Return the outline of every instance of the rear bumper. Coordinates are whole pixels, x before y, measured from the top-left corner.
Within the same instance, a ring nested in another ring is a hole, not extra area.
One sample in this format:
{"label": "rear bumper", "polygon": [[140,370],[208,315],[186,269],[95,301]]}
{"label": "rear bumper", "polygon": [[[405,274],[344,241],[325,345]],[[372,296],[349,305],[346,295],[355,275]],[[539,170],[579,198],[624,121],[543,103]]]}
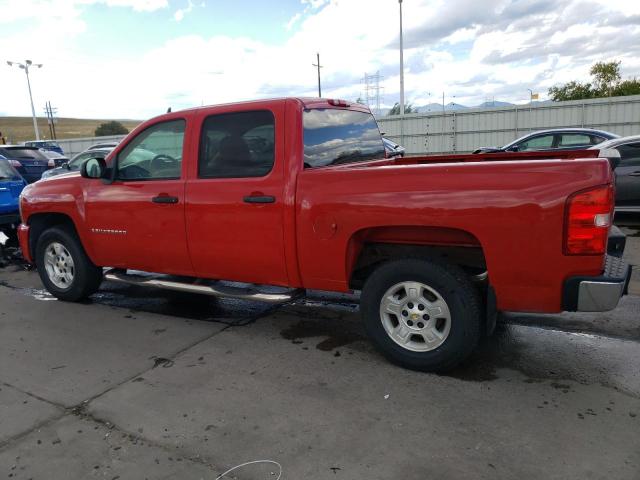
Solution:
{"label": "rear bumper", "polygon": [[17,213],[5,214],[0,214],[0,226],[5,225],[12,224],[16,224],[16,225],[20,223],[20,217],[18,213],[16,212]]}
{"label": "rear bumper", "polygon": [[592,277],[583,276],[571,277],[565,280],[563,291],[563,310],[568,311],[596,312],[613,310],[617,305],[621,297],[626,294],[631,276],[631,267],[618,256],[607,255],[603,275]]}
{"label": "rear bumper", "polygon": [[30,228],[28,225],[20,224],[18,227],[17,232],[19,243],[23,258],[29,263],[33,263],[33,258],[32,258],[29,246],[29,232]]}

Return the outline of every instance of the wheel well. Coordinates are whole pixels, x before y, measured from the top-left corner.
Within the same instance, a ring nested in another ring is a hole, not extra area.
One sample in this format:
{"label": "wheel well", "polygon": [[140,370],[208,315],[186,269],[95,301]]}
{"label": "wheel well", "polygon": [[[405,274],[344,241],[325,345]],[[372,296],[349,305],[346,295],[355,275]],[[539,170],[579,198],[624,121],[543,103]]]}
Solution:
{"label": "wheel well", "polygon": [[361,289],[366,279],[380,264],[393,259],[415,258],[441,261],[458,266],[471,275],[479,275],[487,270],[484,254],[481,246],[459,246],[425,245],[382,243],[365,243],[362,248],[351,272],[349,283],[350,288],[357,290]]}
{"label": "wheel well", "polygon": [[29,246],[31,257],[35,259],[35,251],[38,239],[43,232],[48,229],[55,226],[65,226],[71,229],[72,232],[77,235],[76,229],[72,219],[68,215],[59,213],[42,213],[29,216],[28,224],[30,228],[29,233]]}

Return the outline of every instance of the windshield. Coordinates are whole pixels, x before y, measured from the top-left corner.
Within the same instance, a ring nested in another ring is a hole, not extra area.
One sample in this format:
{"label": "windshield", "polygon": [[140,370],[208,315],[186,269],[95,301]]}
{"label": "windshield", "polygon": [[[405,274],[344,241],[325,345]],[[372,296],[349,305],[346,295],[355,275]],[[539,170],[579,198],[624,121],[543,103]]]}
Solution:
{"label": "windshield", "polygon": [[363,161],[385,157],[385,151],[376,121],[370,113],[349,110],[333,109],[313,109],[305,111],[303,116],[304,130],[304,162],[306,168],[342,164]]}

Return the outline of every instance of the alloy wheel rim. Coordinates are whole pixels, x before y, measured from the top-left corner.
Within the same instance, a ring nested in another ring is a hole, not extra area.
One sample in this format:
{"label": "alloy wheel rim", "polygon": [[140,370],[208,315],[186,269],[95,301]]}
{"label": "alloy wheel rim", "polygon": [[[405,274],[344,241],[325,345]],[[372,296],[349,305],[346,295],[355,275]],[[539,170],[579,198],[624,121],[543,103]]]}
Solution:
{"label": "alloy wheel rim", "polygon": [[451,314],[447,303],[438,291],[423,283],[407,281],[398,283],[389,288],[383,296],[380,303],[380,318],[385,331],[394,342],[403,348],[415,352],[425,352],[433,350],[442,345],[448,337],[451,327]]}
{"label": "alloy wheel rim", "polygon": [[57,288],[65,290],[71,287],[75,276],[75,267],[73,259],[67,248],[59,242],[52,242],[46,247],[44,257],[45,270],[49,279]]}

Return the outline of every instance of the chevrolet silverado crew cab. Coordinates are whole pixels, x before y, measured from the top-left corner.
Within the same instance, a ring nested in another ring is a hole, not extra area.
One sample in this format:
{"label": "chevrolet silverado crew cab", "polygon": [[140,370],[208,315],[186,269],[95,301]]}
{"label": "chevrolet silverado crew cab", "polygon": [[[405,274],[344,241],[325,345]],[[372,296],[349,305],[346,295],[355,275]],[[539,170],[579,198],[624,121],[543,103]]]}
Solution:
{"label": "chevrolet silverado crew cab", "polygon": [[26,259],[35,263],[45,287],[60,300],[77,301],[95,292],[103,280],[275,302],[291,301],[310,289],[340,292],[359,290],[364,327],[377,347],[391,360],[410,368],[432,371],[448,370],[470,355],[483,333],[491,331],[498,311],[552,312],[613,310],[627,287],[631,270],[619,257],[607,254],[608,243],[620,252],[620,239],[609,243],[614,194],[610,164],[598,151],[505,153],[425,157],[387,158],[375,119],[366,107],[339,100],[289,98],[213,106],[169,113],[147,121],[130,133],[106,158],[89,158],[79,171],[48,178],[25,188],[21,201],[20,243]]}

